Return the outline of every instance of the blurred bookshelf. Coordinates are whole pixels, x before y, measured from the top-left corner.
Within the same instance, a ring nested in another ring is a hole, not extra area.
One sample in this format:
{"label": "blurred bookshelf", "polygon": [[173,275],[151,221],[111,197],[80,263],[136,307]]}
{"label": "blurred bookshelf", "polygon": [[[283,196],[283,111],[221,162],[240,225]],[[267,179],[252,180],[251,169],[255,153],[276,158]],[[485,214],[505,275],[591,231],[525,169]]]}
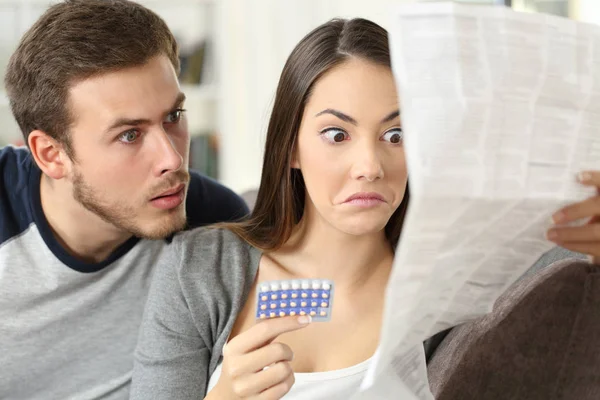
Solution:
{"label": "blurred bookshelf", "polygon": [[[215,39],[216,0],[135,0],[154,11],[164,19],[174,34],[180,46],[181,65],[180,82],[181,88],[187,97],[185,106],[189,132],[192,139],[190,150],[190,167],[218,179],[218,128],[217,113],[219,88],[216,74]],[[60,0],[0,0],[0,74],[3,78],[8,60],[22,35],[45,10]],[[0,87],[0,147],[8,144],[23,145],[22,135],[10,111],[9,102],[2,85]]]}

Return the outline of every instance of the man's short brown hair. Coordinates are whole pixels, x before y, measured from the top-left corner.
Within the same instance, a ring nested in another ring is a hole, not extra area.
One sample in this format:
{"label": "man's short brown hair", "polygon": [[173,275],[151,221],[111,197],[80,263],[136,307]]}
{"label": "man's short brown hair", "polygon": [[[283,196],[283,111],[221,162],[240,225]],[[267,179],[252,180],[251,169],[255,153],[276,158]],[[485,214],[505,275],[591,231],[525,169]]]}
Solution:
{"label": "man's short brown hair", "polygon": [[9,62],[5,77],[5,84],[13,114],[24,136],[26,143],[30,132],[40,130],[59,141],[70,151],[69,127],[73,121],[68,106],[68,91],[73,84],[90,77],[106,73],[143,65],[153,57],[164,54],[169,58],[175,69],[179,73],[178,47],[173,35],[163,20],[153,12],[139,4],[126,0],[67,0],[49,8],[24,35]]}

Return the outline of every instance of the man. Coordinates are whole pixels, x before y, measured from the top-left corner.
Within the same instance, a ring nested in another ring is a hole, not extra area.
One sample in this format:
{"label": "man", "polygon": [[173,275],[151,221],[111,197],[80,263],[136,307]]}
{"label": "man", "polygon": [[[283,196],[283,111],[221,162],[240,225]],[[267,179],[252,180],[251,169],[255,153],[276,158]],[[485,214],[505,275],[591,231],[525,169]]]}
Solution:
{"label": "man", "polygon": [[124,0],[68,0],[50,7],[23,37],[8,65],[5,83],[14,116],[22,130],[29,150],[9,147],[0,150],[0,384],[0,399],[127,399],[132,367],[133,355],[149,282],[156,264],[160,263],[171,235],[182,228],[241,218],[248,212],[244,202],[231,191],[209,179],[187,171],[189,138],[184,110],[185,97],[178,84],[178,48],[171,32],[160,18],[143,6]]}

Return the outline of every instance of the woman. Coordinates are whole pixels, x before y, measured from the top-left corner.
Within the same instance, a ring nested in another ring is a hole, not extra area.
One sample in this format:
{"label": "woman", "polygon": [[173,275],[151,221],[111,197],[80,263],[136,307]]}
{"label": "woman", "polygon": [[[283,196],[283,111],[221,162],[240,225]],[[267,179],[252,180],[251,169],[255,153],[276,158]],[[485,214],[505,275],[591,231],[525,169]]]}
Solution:
{"label": "woman", "polygon": [[[132,399],[231,399],[247,398],[264,399],[345,399],[357,390],[379,341],[385,290],[408,199],[407,177],[397,94],[391,70],[387,34],[382,27],[363,19],[329,21],[312,31],[295,47],[282,72],[267,135],[261,183],[253,215],[245,222],[192,231],[176,236],[171,251],[172,263],[156,272],[140,336],[133,379]],[[266,280],[320,278],[333,280],[336,286],[331,322],[311,323],[309,316],[287,317],[255,322],[255,300],[257,285]]]}

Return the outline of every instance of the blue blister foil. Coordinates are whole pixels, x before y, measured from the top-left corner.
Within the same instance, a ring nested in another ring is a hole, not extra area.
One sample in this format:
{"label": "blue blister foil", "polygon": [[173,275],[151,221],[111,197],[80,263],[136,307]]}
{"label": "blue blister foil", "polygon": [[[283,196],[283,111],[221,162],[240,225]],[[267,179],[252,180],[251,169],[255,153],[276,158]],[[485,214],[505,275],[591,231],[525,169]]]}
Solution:
{"label": "blue blister foil", "polygon": [[332,303],[334,291],[334,286],[333,281],[325,279],[312,279],[308,280],[282,280],[261,282],[258,286],[256,298],[256,312],[255,314],[257,319],[265,319],[289,316],[310,315],[315,322],[321,322],[330,321],[332,314]]}

